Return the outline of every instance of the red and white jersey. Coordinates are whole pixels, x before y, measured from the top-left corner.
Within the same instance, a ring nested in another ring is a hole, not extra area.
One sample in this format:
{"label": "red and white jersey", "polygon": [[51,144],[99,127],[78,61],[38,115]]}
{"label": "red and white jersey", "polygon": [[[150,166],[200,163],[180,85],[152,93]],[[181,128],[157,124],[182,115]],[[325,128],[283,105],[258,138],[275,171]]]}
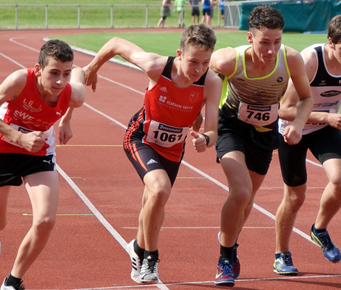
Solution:
{"label": "red and white jersey", "polygon": [[146,90],[144,100],[144,106],[132,119],[125,138],[125,146],[129,146],[130,136],[136,131],[140,131],[143,142],[153,147],[155,151],[164,157],[172,161],[179,162],[184,150],[184,145],[187,133],[200,112],[204,96],[204,85],[207,72],[195,83],[186,88],[179,88],[174,85],[171,79],[171,74],[174,58],[170,56],[163,72],[155,86],[149,90]]}
{"label": "red and white jersey", "polygon": [[39,131],[44,132],[44,136],[46,139],[46,143],[40,151],[33,153],[28,151],[1,134],[0,135],[0,153],[17,153],[40,156],[55,154],[56,138],[54,131],[53,124],[65,114],[69,106],[71,95],[71,85],[67,83],[67,85],[60,95],[56,107],[51,107],[42,100],[39,94],[36,83],[36,78],[33,68],[27,68],[27,82],[25,88],[15,100],[10,100],[2,104],[0,108],[0,118],[12,127],[22,132]]}

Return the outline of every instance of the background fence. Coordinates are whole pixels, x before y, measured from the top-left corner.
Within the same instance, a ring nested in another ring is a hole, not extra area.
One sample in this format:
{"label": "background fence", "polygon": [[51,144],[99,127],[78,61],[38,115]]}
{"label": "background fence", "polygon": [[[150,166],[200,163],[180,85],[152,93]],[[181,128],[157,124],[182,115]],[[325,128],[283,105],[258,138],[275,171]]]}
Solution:
{"label": "background fence", "polygon": [[[24,4],[18,5],[0,4],[0,29],[46,29],[75,28],[79,29],[86,28],[108,28],[143,27],[147,28],[152,27],[156,27],[160,17],[160,5],[92,5],[71,5],[62,4],[34,5]],[[178,12],[174,11],[166,20],[165,27],[177,27],[179,19]],[[214,9],[214,15],[212,23],[213,27],[223,27],[224,23],[220,16],[220,8]],[[192,24],[191,13],[191,6],[187,4],[184,8],[184,17],[183,21],[186,26]]]}
{"label": "background fence", "polygon": [[[146,27],[144,28],[156,27],[160,17],[160,5],[156,5],[92,4],[50,4],[46,5],[38,4],[0,4],[0,29],[64,29],[107,28],[127,28]],[[212,20],[212,25],[214,28],[219,27],[231,28],[243,30],[248,30],[247,19],[249,14],[253,7],[266,3],[278,9],[282,12],[286,23],[285,30],[303,32],[308,30],[311,31],[324,30],[332,16],[341,12],[341,2],[337,0],[273,0],[253,1],[233,1],[225,3],[224,11],[225,17],[222,18],[219,6],[214,9],[214,14]],[[165,27],[178,27],[179,19],[178,12],[174,11],[165,21]],[[188,26],[192,23],[191,10],[191,5],[184,5],[184,11],[183,24]],[[201,7],[199,12],[202,14]]]}

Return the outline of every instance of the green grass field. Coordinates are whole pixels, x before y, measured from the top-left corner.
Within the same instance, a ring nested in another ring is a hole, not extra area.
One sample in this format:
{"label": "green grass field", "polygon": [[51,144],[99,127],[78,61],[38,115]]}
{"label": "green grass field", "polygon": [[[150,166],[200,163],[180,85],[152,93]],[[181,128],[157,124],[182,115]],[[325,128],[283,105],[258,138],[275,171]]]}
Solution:
{"label": "green grass field", "polygon": [[[64,7],[48,6],[48,28],[78,28],[78,7],[75,5],[89,5],[80,9],[80,28],[111,28],[111,7],[94,7],[94,5],[115,5],[113,9],[113,28],[132,27],[146,27],[146,21],[149,27],[156,27],[160,17],[160,11],[162,0],[78,0],[73,1],[65,0],[57,0],[53,1],[49,0],[2,0],[0,3],[0,29],[16,29],[15,15],[16,11],[16,6],[1,6],[4,5],[27,5],[18,7],[18,21],[17,25],[18,29],[45,29],[46,25],[45,10],[47,5],[65,5]],[[166,19],[166,27],[178,27],[178,13],[176,12]],[[184,23],[189,25],[191,21],[191,8],[188,4],[185,9],[185,16]],[[214,26],[224,25],[218,21],[218,11],[217,8],[212,22]],[[148,4],[148,16],[146,20],[146,7]],[[33,5],[44,5],[40,7],[33,7]]]}
{"label": "green grass field", "polygon": [[[160,8],[162,0],[28,0],[2,0],[0,3],[0,29],[11,29],[15,28],[15,23],[14,19],[15,11],[15,7],[1,6],[6,5],[22,4],[27,5],[37,4],[42,5],[113,5],[136,5],[131,7],[117,6],[114,10],[114,28],[126,27],[145,27],[145,5],[152,5],[148,9],[148,19],[149,27],[156,27],[158,21],[160,17]],[[147,28],[145,33],[120,33],[113,29],[113,33],[92,33],[88,30],[80,30],[81,34],[69,36],[68,35],[58,36],[58,38],[62,39],[74,46],[97,52],[104,43],[114,36],[119,36],[135,43],[147,51],[154,52],[163,55],[174,55],[179,46],[181,31],[177,32],[165,32],[160,30],[160,33],[150,33]],[[81,28],[106,28],[110,27],[110,7],[91,7],[81,7]],[[69,6],[67,7],[50,7],[48,15],[48,28],[76,28],[78,8]],[[18,23],[19,29],[44,29],[45,25],[45,7],[33,8],[32,5],[18,8]],[[299,51],[310,44],[324,42],[326,41],[326,34],[315,34],[283,33],[283,43],[294,48]],[[245,31],[238,31],[221,30],[216,31],[217,39],[216,49],[228,46],[234,47],[242,44],[246,44],[246,35]],[[166,27],[176,27],[178,22],[178,17],[177,13],[173,13],[170,17],[166,19]],[[185,9],[185,23],[187,26],[191,23],[190,14],[190,6]],[[212,23],[216,27],[218,14],[216,9]],[[55,38],[52,34],[49,38]]]}
{"label": "green grass field", "polygon": [[[58,36],[58,38],[65,41],[73,46],[96,52],[110,39],[115,36],[117,36],[133,42],[147,51],[156,53],[167,56],[170,55],[175,55],[176,51],[179,47],[181,32],[162,32],[158,33],[145,31],[145,33],[131,33],[127,32],[121,33],[116,32],[110,33],[83,33],[74,35],[66,35]],[[310,34],[288,33],[283,33],[283,43],[299,51],[308,46],[314,43],[325,43],[327,39],[325,34]],[[229,46],[235,47],[243,44],[247,44],[246,36],[246,32],[240,32],[222,31],[220,30],[216,32],[217,42],[215,49],[217,49]],[[56,38],[52,34],[50,38]]]}

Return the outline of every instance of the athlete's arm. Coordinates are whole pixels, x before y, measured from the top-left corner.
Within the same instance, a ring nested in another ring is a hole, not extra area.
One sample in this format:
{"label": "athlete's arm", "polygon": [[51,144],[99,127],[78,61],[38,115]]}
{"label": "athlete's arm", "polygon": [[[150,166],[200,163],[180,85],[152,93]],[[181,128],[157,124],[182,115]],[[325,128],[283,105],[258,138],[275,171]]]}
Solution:
{"label": "athlete's arm", "polygon": [[[45,139],[43,137],[43,132],[35,131],[27,133],[23,133],[19,131],[14,129],[2,120],[0,120],[0,133],[7,137],[24,148],[30,152],[37,152],[42,148],[45,143]],[[23,90],[26,84],[27,80],[27,69],[23,69],[15,72],[10,75],[1,83],[0,88],[0,105],[10,100],[15,100],[20,94]]]}
{"label": "athlete's arm", "polygon": [[236,50],[232,48],[228,47],[230,48],[226,48],[220,49],[218,50],[213,53],[210,62],[210,67],[215,73],[219,73],[225,76],[229,76],[234,72],[236,60]]}
{"label": "athlete's arm", "polygon": [[[310,115],[311,111],[313,107],[313,100],[312,96],[308,77],[306,73],[305,65],[302,57],[297,51],[291,48],[286,47],[287,55],[287,60],[289,69],[291,76],[291,80],[294,87],[297,93],[298,101],[296,114],[291,124],[287,126],[283,134],[284,140],[289,144],[297,144],[301,140],[302,136],[302,131]],[[284,95],[281,105],[285,106],[285,101],[286,95]]]}
{"label": "athlete's arm", "polygon": [[93,60],[84,68],[86,77],[86,85],[91,85],[94,92],[96,88],[97,77],[97,73],[101,66],[110,59],[116,55],[120,56],[126,60],[140,68],[147,74],[149,78],[157,81],[162,72],[167,60],[167,57],[160,56],[156,54],[152,53],[146,53],[143,49],[132,43],[126,40],[116,37],[114,37],[105,44],[100,50]]}
{"label": "athlete's arm", "polygon": [[67,112],[62,117],[59,123],[58,129],[59,129],[58,139],[60,144],[66,144],[73,136],[70,123],[73,111],[73,109],[79,107],[83,104],[85,100],[86,90],[84,85],[85,79],[85,71],[81,68],[74,68],[71,73],[70,85],[72,90],[71,93],[71,98]]}
{"label": "athlete's arm", "polygon": [[85,73],[83,69],[81,68],[74,68],[71,73],[71,78],[69,83],[70,83],[72,89],[71,94],[71,98],[69,106],[75,108],[79,107],[84,103],[86,94],[86,90],[84,85],[85,81]]}
{"label": "athlete's arm", "polygon": [[[292,121],[294,120],[297,114],[297,104],[300,100],[294,84],[291,78],[289,81],[288,87],[282,100],[281,103],[279,114],[282,119]],[[309,83],[311,81],[314,75],[317,68],[317,60],[316,56],[311,49],[306,49],[301,52],[305,66],[305,68]]]}
{"label": "athlete's arm", "polygon": [[209,69],[206,78],[205,83],[204,94],[205,116],[204,130],[204,134],[209,137],[209,142],[210,143],[206,144],[206,139],[203,135],[196,132],[191,132],[192,137],[194,137],[193,141],[193,145],[197,152],[203,152],[206,148],[214,145],[217,139],[218,114],[219,110],[218,109],[221,93],[222,83],[220,79],[213,71]]}

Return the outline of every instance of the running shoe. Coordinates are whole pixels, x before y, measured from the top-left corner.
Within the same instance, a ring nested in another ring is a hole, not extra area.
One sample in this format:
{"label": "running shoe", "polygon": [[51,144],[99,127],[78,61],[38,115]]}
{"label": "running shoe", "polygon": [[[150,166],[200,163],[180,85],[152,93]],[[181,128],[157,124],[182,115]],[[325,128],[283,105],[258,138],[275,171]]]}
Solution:
{"label": "running shoe", "polygon": [[231,261],[230,261],[227,259],[222,259],[221,262],[219,262],[217,266],[217,270],[215,280],[215,285],[222,286],[226,286],[233,287],[235,283],[234,279],[232,276],[232,266]]}
{"label": "running shoe", "polygon": [[313,229],[314,225],[313,225],[311,229],[310,235],[312,240],[319,246],[320,246],[324,255],[326,259],[334,263],[338,263],[341,259],[341,255],[339,250],[332,241],[328,233],[328,231],[325,231],[321,233],[315,233]]}
{"label": "running shoe", "polygon": [[159,282],[158,268],[158,264],[159,260],[153,260],[150,255],[148,257],[144,259],[142,264],[140,278],[141,283],[151,284],[155,284]]}
{"label": "running shoe", "polygon": [[[240,273],[240,262],[237,253],[237,247],[240,245],[236,243],[233,248],[232,266],[232,276],[235,280],[236,279],[239,277]],[[220,244],[221,242],[221,233],[219,230],[218,235],[218,240]]]}
{"label": "running shoe", "polygon": [[[141,284],[140,278],[141,266],[141,262],[139,256],[135,253],[134,246],[135,239],[134,238],[127,246],[127,251],[130,257],[131,262],[132,264],[131,275],[131,279],[136,282],[136,283]],[[3,290],[2,288],[1,290]]]}
{"label": "running shoe", "polygon": [[15,286],[7,286],[6,284],[7,278],[5,278],[2,284],[0,289],[3,290],[25,290],[25,288],[23,284],[22,285],[22,281]]}
{"label": "running shoe", "polygon": [[283,275],[297,275],[298,273],[298,271],[296,267],[294,267],[291,256],[291,254],[290,252],[286,252],[284,253],[280,253],[280,254],[279,258],[276,258],[273,265],[273,270],[276,274]]}

